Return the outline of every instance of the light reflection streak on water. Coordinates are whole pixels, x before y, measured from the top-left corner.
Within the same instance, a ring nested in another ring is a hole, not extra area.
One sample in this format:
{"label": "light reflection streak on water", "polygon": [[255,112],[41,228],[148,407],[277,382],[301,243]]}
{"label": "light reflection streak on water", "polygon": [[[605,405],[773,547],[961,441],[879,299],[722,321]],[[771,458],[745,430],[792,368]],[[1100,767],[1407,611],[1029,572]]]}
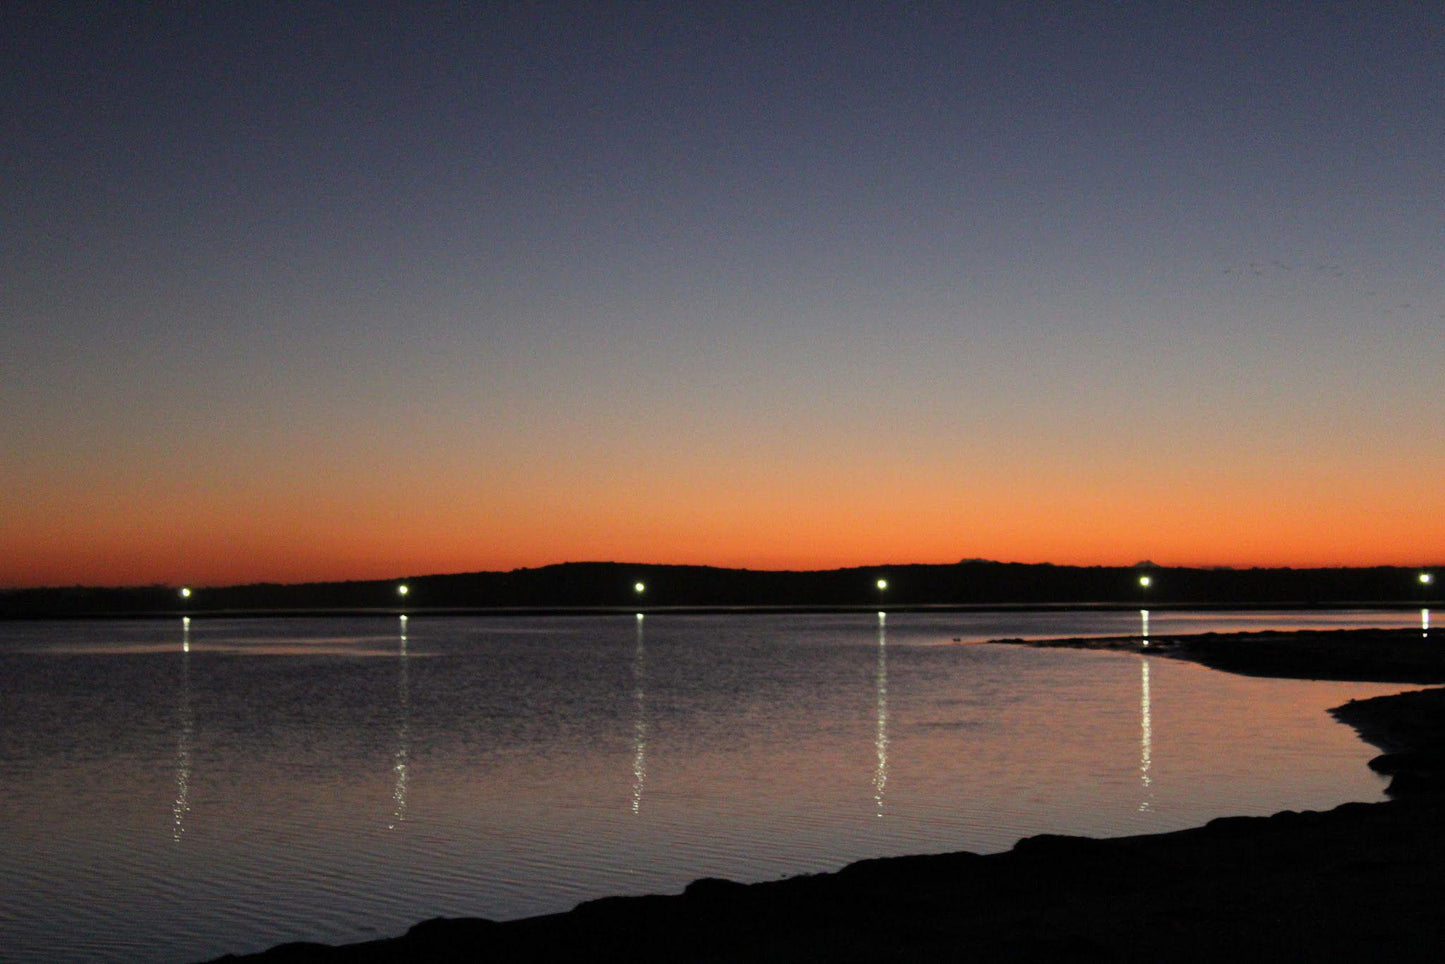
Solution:
{"label": "light reflection streak on water", "polygon": [[172,838],[175,843],[180,843],[185,830],[185,819],[190,811],[189,795],[191,768],[191,751],[194,724],[191,702],[189,678],[190,643],[190,617],[182,617],[182,648],[180,684],[177,707],[179,730],[177,741],[176,795],[173,806]]}
{"label": "light reflection streak on water", "polygon": [[1430,612],[1429,608],[1422,608],[1421,613],[1421,618],[1422,638],[1428,638],[1430,629]]}
{"label": "light reflection streak on water", "polygon": [[398,709],[397,747],[393,764],[393,809],[388,829],[394,830],[406,820],[408,784],[409,720],[408,631],[408,617],[401,614],[399,632]]}
{"label": "light reflection streak on water", "polygon": [[[875,621],[874,657],[868,660],[866,615],[698,620],[660,616],[675,642],[652,654],[642,637],[660,624],[635,625],[630,653],[625,613],[584,622],[451,620],[425,623],[418,700],[418,746],[427,750],[423,789],[393,831],[388,764],[410,759],[399,613],[389,636],[382,621],[229,622],[192,616],[189,660],[181,622],[0,626],[9,633],[123,654],[138,639],[153,657],[74,659],[54,646],[11,657],[0,674],[0,726],[10,779],[0,781],[0,810],[30,824],[0,847],[0,957],[31,960],[68,940],[84,941],[89,957],[195,960],[290,939],[354,940],[403,930],[421,917],[468,912],[502,919],[561,910],[607,893],[676,890],[703,872],[763,880],[886,853],[1007,849],[1020,836],[1053,831],[1097,836],[1180,829],[1226,813],[1313,809],[1379,795],[1364,746],[1319,709],[1382,691],[1369,685],[1248,681],[1183,663],[1162,662],[1168,711],[1164,800],[1152,786],[1152,655],[1134,674],[1126,656],[996,647],[924,647],[936,639],[968,634],[949,616],[899,614]],[[667,691],[660,719],[699,737],[671,745],[682,793],[654,782],[647,816],[630,819],[629,769],[643,792],[644,762],[663,765],[650,741],[654,668]],[[357,639],[323,661],[224,659],[262,636],[286,647],[298,639]],[[712,679],[705,672],[756,639],[762,656],[748,682],[767,687],[765,703],[738,705],[734,676]],[[535,671],[548,674],[533,693],[563,693],[589,712],[576,731],[551,724],[543,701],[510,697],[520,678]],[[501,730],[473,707],[479,693],[486,705],[538,712],[528,729]],[[898,670],[908,739],[893,750],[887,671]],[[105,714],[70,719],[97,686],[110,687]],[[512,792],[502,763],[521,758],[511,748],[537,751]],[[1128,611],[1096,620],[1100,633],[1127,633]],[[1276,750],[1250,751],[1259,732],[1291,734]],[[1423,603],[1396,615],[1396,625],[1419,631]],[[1044,792],[1066,803],[1068,813],[1037,815]],[[577,673],[568,646],[609,672]],[[893,762],[925,778],[887,786]],[[184,834],[174,841],[164,802],[176,803]],[[866,724],[875,722],[875,768],[867,769]],[[757,706],[777,714],[777,726],[755,727]],[[364,680],[372,706],[355,703],[355,679]],[[191,781],[202,803],[200,815],[188,810]],[[875,700],[866,694],[866,669],[875,668]],[[63,820],[64,835],[43,824],[46,814]],[[197,660],[196,683],[179,671]],[[124,688],[144,685],[144,702]],[[454,666],[426,662],[443,653]]]}
{"label": "light reflection streak on water", "polygon": [[886,613],[878,612],[877,649],[876,706],[877,717],[875,740],[877,763],[873,781],[876,817],[883,817],[884,798],[888,775],[888,717]]}
{"label": "light reflection streak on water", "polygon": [[634,751],[632,767],[633,780],[632,785],[631,811],[635,816],[640,814],[646,775],[647,726],[646,715],[646,670],[644,628],[644,614],[638,613],[636,617],[636,640],[633,664],[634,686]]}
{"label": "light reflection streak on water", "polygon": [[1142,646],[1149,647],[1149,610],[1145,609],[1140,609],[1141,625],[1141,634]]}
{"label": "light reflection streak on water", "polygon": [[1141,788],[1141,800],[1137,811],[1144,812],[1152,810],[1153,797],[1151,769],[1152,765],[1152,715],[1150,677],[1150,660],[1142,657],[1141,662],[1140,700],[1141,729],[1140,734],[1140,757],[1139,768]]}

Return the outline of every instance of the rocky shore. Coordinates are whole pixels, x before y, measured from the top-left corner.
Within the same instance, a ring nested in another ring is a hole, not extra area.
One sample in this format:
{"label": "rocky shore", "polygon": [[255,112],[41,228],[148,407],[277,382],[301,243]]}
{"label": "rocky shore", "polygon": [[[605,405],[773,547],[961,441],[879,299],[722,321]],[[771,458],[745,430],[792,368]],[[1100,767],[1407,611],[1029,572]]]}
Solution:
{"label": "rocky shore", "polygon": [[[680,895],[604,899],[581,904],[570,912],[512,921],[437,919],[419,924],[400,937],[337,947],[295,943],[224,961],[289,962],[466,961],[671,961],[1158,960],[1215,961],[1225,957],[1315,960],[1438,958],[1445,935],[1445,795],[1439,792],[1445,767],[1445,688],[1351,702],[1332,712],[1384,752],[1370,766],[1392,777],[1389,803],[1343,805],[1329,811],[1217,819],[1200,828],[1164,834],[1102,840],[1056,836],[1029,837],[1000,855],[961,853],[863,861],[831,873],[746,885],[717,880],[697,880]],[[1150,639],[1148,653],[1255,675],[1414,683],[1445,682],[1443,642],[1415,630],[1213,635]],[[1140,638],[1060,640],[1036,645],[1143,650]]]}

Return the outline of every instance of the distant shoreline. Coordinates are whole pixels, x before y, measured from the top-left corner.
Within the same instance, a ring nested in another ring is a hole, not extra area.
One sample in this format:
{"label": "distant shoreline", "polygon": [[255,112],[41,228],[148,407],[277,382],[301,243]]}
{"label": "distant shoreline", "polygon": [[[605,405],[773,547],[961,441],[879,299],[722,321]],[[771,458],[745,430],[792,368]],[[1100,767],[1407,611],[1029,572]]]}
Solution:
{"label": "distant shoreline", "polygon": [[[453,607],[348,607],[279,609],[241,609],[125,611],[88,611],[39,614],[0,614],[0,621],[46,621],[198,619],[354,618],[441,617],[565,617],[616,616],[775,615],[907,613],[1065,612],[1191,612],[1353,611],[1360,610],[1418,611],[1423,603],[1411,601],[1375,601],[1283,602],[1184,602],[1140,604],[1113,602],[1017,603],[958,603],[874,605],[749,605]],[[1025,642],[1001,639],[994,642]]]}
{"label": "distant shoreline", "polygon": [[[835,872],[750,884],[698,879],[676,896],[616,897],[586,902],[568,912],[503,922],[435,918],[398,937],[336,947],[306,943],[289,944],[227,962],[361,962],[443,960],[733,961],[854,961],[948,959],[963,950],[977,960],[1217,960],[1224,957],[1331,960],[1435,956],[1445,933],[1437,901],[1445,889],[1445,688],[1350,702],[1330,712],[1384,752],[1370,766],[1393,777],[1387,803],[1346,803],[1329,811],[1215,819],[1202,828],[1146,836],[1099,839],[1046,835],[1027,838],[1005,853],[897,857],[860,861]],[[1368,679],[1416,683],[1445,683],[1445,647],[1416,630],[1339,630],[1160,637],[1145,650],[1139,637],[1051,640],[1026,645],[1125,650],[1202,662],[1232,661],[1231,671],[1272,677]]]}
{"label": "distant shoreline", "polygon": [[1129,567],[1093,567],[966,561],[949,565],[883,565],[819,571],[781,571],[616,562],[571,563],[512,571],[400,576],[394,579],[324,583],[121,587],[59,587],[0,590],[0,618],[131,615],[424,613],[436,614],[556,614],[632,611],[715,613],[757,611],[808,612],[1058,607],[1063,608],[1265,607],[1270,608],[1416,606],[1440,602],[1440,585],[1432,570],[1393,566],[1321,569],[1207,569],[1141,564]]}

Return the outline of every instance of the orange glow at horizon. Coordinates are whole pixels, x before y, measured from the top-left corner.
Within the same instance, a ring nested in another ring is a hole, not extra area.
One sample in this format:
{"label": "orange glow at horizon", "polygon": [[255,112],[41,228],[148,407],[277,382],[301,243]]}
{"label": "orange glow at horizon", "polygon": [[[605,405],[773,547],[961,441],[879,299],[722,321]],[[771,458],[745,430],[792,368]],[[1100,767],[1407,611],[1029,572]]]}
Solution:
{"label": "orange glow at horizon", "polygon": [[935,426],[894,428],[891,423],[793,425],[722,419],[696,425],[517,425],[483,439],[339,427],[322,443],[287,428],[242,446],[233,439],[194,438],[169,450],[117,445],[102,476],[71,460],[37,458],[19,467],[20,496],[0,521],[0,586],[191,584],[329,581],[535,567],[573,560],[797,570],[983,559],[1068,565],[1253,566],[1440,566],[1445,537],[1428,437],[1405,438],[1393,448],[1329,436],[1307,445],[1249,435],[1209,436],[1206,421],[1106,434],[1075,424],[1063,431],[1003,420],[954,436]]}
{"label": "orange glow at horizon", "polygon": [[428,500],[360,502],[320,513],[305,505],[208,515],[204,504],[139,509],[94,519],[26,517],[8,522],[3,535],[8,551],[0,586],[185,584],[198,585],[394,578],[411,575],[534,567],[570,561],[609,561],[793,570],[916,563],[953,563],[965,558],[1071,565],[1130,565],[1146,559],[1161,566],[1434,566],[1445,535],[1440,522],[1423,512],[1353,513],[1325,497],[1270,504],[1222,495],[1173,505],[1154,487],[1110,501],[1086,490],[1069,495],[1021,484],[1007,490],[885,489],[865,483],[834,487],[831,499],[790,501],[771,491],[691,492],[692,499],[633,490],[630,497],[603,501],[551,490],[543,500],[443,505],[424,512]]}

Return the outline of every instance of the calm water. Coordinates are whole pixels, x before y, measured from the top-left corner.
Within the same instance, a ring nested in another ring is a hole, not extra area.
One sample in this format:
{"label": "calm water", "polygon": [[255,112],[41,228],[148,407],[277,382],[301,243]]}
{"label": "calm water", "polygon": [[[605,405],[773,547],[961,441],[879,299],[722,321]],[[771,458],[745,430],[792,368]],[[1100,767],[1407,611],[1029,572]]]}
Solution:
{"label": "calm water", "polygon": [[[960,849],[994,852],[1039,831],[1113,835],[1183,828],[1216,816],[1381,799],[1382,782],[1363,766],[1373,751],[1323,712],[1329,706],[1406,687],[1244,679],[1177,662],[1130,655],[967,645],[983,638],[1140,632],[1138,613],[991,613],[787,616],[221,620],[0,624],[0,956],[7,960],[188,960],[300,939],[338,942],[392,934],[433,915],[520,916],[559,910],[603,894],[673,891],[702,874],[750,880],[835,868],[862,857]],[[1153,614],[1151,633],[1304,626],[1421,625],[1419,612]]]}

